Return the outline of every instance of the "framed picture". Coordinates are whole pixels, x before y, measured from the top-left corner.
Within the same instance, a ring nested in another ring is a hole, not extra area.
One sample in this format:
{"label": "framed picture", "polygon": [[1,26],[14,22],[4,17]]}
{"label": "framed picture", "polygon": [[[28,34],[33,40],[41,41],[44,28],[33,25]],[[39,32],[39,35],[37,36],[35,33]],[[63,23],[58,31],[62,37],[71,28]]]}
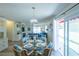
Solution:
{"label": "framed picture", "polygon": [[31,30],[29,26],[27,29],[29,32]]}
{"label": "framed picture", "polygon": [[18,23],[16,23],[17,34],[18,36],[21,32],[21,25]]}

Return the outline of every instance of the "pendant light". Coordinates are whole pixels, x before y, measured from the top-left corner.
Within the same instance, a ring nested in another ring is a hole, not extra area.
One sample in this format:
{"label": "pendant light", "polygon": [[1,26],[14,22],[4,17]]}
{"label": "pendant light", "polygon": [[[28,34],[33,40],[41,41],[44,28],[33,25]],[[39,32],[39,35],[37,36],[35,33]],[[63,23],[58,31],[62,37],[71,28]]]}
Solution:
{"label": "pendant light", "polygon": [[38,22],[36,18],[35,17],[35,7],[32,7],[33,11],[33,17],[30,22],[33,23],[33,24]]}

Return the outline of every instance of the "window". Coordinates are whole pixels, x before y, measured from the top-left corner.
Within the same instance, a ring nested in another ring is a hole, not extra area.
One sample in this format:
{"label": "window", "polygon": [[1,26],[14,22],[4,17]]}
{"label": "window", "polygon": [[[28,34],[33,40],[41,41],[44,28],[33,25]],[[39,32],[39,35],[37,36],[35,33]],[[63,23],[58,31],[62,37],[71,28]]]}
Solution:
{"label": "window", "polygon": [[33,27],[33,33],[40,33],[41,31],[41,27]]}

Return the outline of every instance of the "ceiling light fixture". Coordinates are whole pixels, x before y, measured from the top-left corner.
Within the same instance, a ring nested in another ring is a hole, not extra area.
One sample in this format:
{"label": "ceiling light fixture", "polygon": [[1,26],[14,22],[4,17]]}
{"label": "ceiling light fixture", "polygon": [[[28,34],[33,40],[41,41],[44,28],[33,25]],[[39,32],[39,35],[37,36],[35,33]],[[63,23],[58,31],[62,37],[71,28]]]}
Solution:
{"label": "ceiling light fixture", "polygon": [[32,7],[33,11],[33,17],[30,22],[33,23],[33,24],[38,22],[36,18],[35,17],[35,7]]}

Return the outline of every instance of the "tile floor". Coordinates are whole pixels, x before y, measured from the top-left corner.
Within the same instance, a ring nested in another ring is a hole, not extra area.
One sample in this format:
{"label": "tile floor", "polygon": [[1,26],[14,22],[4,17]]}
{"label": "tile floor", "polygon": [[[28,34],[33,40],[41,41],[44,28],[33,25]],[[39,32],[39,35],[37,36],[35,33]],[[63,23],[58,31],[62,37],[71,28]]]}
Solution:
{"label": "tile floor", "polygon": [[0,56],[14,56],[14,54],[12,50],[13,46],[13,42],[11,41],[9,41],[9,42],[8,46],[9,44],[8,48],[0,52]]}
{"label": "tile floor", "polygon": [[[16,42],[9,41],[9,42],[8,46],[9,44],[8,48],[0,52],[0,56],[14,56],[14,53],[12,49],[14,44],[14,43],[18,43]],[[56,52],[53,51],[51,55],[52,56],[58,56],[59,54],[55,51]]]}

